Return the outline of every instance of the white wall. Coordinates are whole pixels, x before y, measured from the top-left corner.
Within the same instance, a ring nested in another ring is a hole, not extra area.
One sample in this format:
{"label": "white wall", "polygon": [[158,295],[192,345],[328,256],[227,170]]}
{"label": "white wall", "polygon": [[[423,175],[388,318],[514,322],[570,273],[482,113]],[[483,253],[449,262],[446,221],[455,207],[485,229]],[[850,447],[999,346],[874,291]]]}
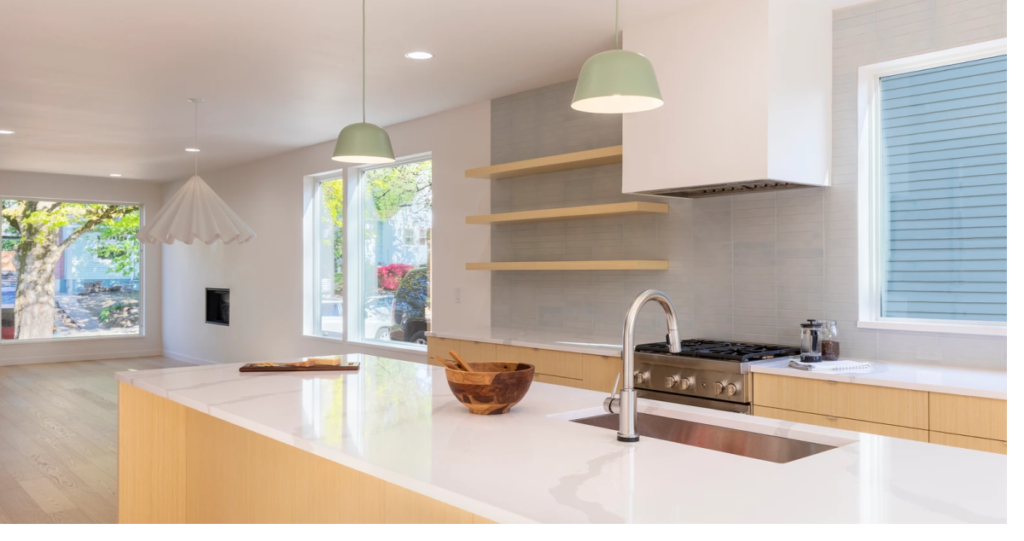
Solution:
{"label": "white wall", "polygon": [[[58,339],[45,342],[3,341],[0,345],[0,366],[6,365],[152,356],[161,354],[162,343],[161,266],[162,250],[143,247],[143,299],[144,336],[127,338]],[[141,204],[144,213],[154,213],[161,207],[161,184],[117,179],[8,171],[0,171],[0,198],[50,199],[70,201]]]}
{"label": "white wall", "polygon": [[[164,353],[185,361],[215,363],[253,361],[348,352],[378,353],[411,360],[423,360],[426,353],[382,351],[378,348],[303,335],[303,217],[311,197],[304,176],[340,169],[330,158],[334,143],[330,141],[221,171],[200,174],[256,233],[258,238],[244,245],[176,245],[164,247]],[[464,262],[490,260],[490,231],[485,227],[464,225],[465,215],[489,213],[490,191],[489,182],[464,178],[464,169],[490,164],[490,103],[484,102],[387,127],[397,157],[432,151],[434,203],[433,258],[433,315],[435,328],[446,329],[490,324],[490,274],[465,272]],[[227,327],[204,324],[204,291],[207,286],[231,288],[231,326]],[[182,183],[178,182],[164,185],[164,198],[170,197]],[[462,304],[454,303],[454,289],[462,287]]]}

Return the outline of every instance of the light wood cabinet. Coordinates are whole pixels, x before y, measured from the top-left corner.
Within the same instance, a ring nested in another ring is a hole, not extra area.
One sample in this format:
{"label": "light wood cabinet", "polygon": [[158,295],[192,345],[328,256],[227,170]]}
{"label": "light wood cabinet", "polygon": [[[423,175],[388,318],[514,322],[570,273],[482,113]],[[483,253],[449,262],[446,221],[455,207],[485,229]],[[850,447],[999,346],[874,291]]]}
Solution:
{"label": "light wood cabinet", "polygon": [[929,435],[927,430],[869,422],[830,416],[778,409],[754,405],[752,413],[758,416],[799,423],[851,431],[925,442],[929,442]]}
{"label": "light wood cabinet", "polygon": [[1002,454],[1007,454],[1007,442],[1003,441],[966,436],[933,431],[929,433],[929,442],[937,444]]}
{"label": "light wood cabinet", "polygon": [[553,384],[576,388],[583,388],[583,384],[581,380],[541,374],[535,374],[534,381],[545,383]]}
{"label": "light wood cabinet", "polygon": [[428,362],[433,365],[438,366],[442,365],[433,359],[439,357],[446,359],[453,360],[448,352],[453,350],[461,354],[460,348],[461,344],[460,340],[433,337],[428,337]]}
{"label": "light wood cabinet", "polygon": [[930,429],[937,432],[967,436],[986,439],[1007,441],[1007,401],[1001,400],[936,393],[932,393],[930,399]]}
{"label": "light wood cabinet", "polygon": [[492,523],[482,517],[245,429],[120,382],[119,387],[119,523]]}
{"label": "light wood cabinet", "polygon": [[[622,360],[618,357],[613,357],[586,355],[584,358],[582,374],[583,388],[596,391],[611,393],[614,384],[622,369]],[[618,385],[621,387],[621,380]]]}
{"label": "light wood cabinet", "polygon": [[777,419],[914,440],[938,443],[992,452],[1006,452],[1007,402],[999,400],[859,384],[755,373],[753,390],[754,414]]}
{"label": "light wood cabinet", "polygon": [[466,362],[486,362],[503,361],[506,359],[499,359],[496,353],[496,345],[492,343],[469,341],[460,341],[459,349],[457,351],[463,358]]}

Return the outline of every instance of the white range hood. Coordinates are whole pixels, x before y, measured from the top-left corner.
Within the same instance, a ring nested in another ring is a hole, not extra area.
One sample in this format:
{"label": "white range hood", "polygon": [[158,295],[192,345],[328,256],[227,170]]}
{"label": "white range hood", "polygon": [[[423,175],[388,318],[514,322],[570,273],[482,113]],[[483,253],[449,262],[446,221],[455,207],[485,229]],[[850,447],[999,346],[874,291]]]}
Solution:
{"label": "white range hood", "polygon": [[745,191],[829,185],[831,164],[832,12],[828,2],[817,0],[713,0],[688,7],[673,16],[624,30],[625,45],[649,58],[656,69],[665,104],[660,109],[623,116],[623,192],[688,197],[726,195]]}

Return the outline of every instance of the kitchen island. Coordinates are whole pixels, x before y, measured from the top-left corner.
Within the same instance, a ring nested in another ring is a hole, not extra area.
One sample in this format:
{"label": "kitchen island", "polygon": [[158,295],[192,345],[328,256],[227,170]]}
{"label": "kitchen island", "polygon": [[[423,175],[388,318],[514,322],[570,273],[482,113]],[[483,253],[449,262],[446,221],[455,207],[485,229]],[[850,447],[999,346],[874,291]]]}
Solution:
{"label": "kitchen island", "polygon": [[1007,459],[1000,455],[658,402],[640,401],[641,412],[831,445],[835,448],[784,465],[650,438],[631,444],[617,442],[613,431],[569,421],[599,414],[603,393],[535,382],[524,400],[505,416],[475,416],[453,398],[441,368],[386,358],[351,355],[364,364],[356,374],[239,373],[237,364],[120,373],[120,522],[492,522],[506,523],[871,522],[1007,522]]}

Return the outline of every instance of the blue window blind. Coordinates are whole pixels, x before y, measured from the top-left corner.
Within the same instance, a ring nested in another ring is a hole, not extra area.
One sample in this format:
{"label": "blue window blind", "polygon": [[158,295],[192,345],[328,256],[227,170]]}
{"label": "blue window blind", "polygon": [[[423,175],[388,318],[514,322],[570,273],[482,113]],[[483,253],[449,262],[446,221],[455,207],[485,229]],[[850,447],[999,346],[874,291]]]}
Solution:
{"label": "blue window blind", "polygon": [[887,210],[883,271],[882,317],[946,320],[1007,321],[1007,64],[1005,55],[881,78],[882,182]]}

